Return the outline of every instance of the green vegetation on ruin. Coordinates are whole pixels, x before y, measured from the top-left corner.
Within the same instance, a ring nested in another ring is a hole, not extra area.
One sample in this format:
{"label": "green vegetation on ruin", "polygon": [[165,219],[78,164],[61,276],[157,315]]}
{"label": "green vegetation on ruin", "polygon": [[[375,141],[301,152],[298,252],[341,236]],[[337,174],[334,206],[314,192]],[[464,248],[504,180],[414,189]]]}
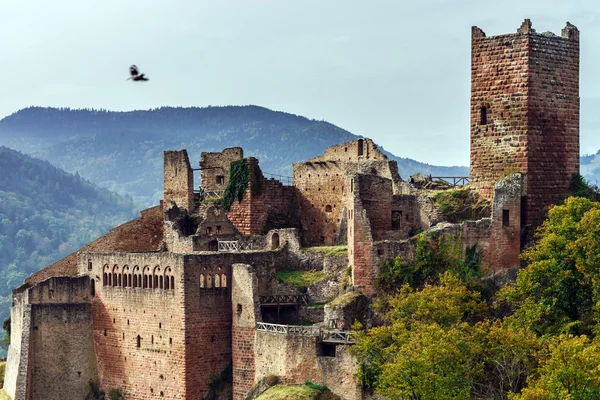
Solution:
{"label": "green vegetation on ruin", "polygon": [[258,397],[257,400],[331,400],[339,398],[334,395],[328,390],[326,386],[315,384],[307,380],[304,385],[277,385],[270,388]]}
{"label": "green vegetation on ruin", "polygon": [[361,294],[356,292],[347,292],[337,297],[329,303],[328,302],[329,306],[334,307],[338,307],[338,306],[342,307],[347,305],[351,303],[357,298],[361,296]]}
{"label": "green vegetation on ruin", "polygon": [[307,247],[303,248],[304,251],[311,252],[315,252],[322,253],[326,256],[330,257],[332,256],[343,255],[347,255],[347,245],[336,245],[332,246],[321,246]]}
{"label": "green vegetation on ruin", "polygon": [[[4,361],[0,361],[0,388],[4,386],[4,380],[6,368],[6,362]],[[3,390],[1,395],[0,393],[0,400],[2,399],[2,394],[4,394]]]}
{"label": "green vegetation on ruin", "polygon": [[327,274],[321,271],[314,271],[292,270],[287,269],[285,270],[280,270],[276,272],[277,278],[283,282],[294,286],[300,288],[305,288],[315,283],[323,280],[329,277]]}
{"label": "green vegetation on ruin", "polygon": [[242,201],[247,189],[249,180],[249,171],[247,159],[242,159],[231,162],[229,173],[229,179],[222,198],[214,202],[216,206],[221,207],[228,211],[233,203],[236,201]]}
{"label": "green vegetation on ruin", "polygon": [[454,189],[439,191],[433,195],[436,205],[442,214],[447,218],[449,222],[458,223],[467,220],[475,220],[480,218],[485,210],[489,205],[485,201],[481,199],[478,193],[468,188],[463,188],[459,189]]}

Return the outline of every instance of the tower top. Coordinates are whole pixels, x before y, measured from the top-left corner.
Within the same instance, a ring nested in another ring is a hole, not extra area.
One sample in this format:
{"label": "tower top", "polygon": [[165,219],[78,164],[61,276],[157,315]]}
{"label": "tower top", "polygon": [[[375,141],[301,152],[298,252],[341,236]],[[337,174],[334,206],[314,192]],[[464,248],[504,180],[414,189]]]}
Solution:
{"label": "tower top", "polygon": [[[578,28],[574,25],[567,21],[565,27],[561,31],[561,37],[568,40],[579,41],[579,32]],[[549,36],[554,36],[559,37],[551,32],[539,33],[538,34],[534,28],[533,30],[531,19],[525,19],[521,25],[517,30],[516,34],[535,34]],[[472,38],[477,39],[486,38],[486,33],[480,28],[476,26],[472,26]]]}

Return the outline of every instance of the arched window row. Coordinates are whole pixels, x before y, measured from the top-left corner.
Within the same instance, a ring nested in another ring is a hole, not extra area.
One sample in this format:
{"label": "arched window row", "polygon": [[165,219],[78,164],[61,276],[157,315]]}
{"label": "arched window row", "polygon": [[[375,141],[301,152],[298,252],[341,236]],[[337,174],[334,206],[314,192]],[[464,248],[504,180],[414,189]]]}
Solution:
{"label": "arched window row", "polygon": [[175,286],[175,279],[173,271],[169,265],[163,270],[159,265],[151,269],[148,265],[141,268],[137,265],[132,268],[126,265],[121,269],[117,264],[112,267],[105,265],[103,273],[103,286],[130,288],[173,290]]}
{"label": "arched window row", "polygon": [[227,287],[227,275],[223,273],[222,275],[217,273],[213,274],[209,273],[206,274],[202,273],[199,280],[199,287],[202,289],[225,288]]}

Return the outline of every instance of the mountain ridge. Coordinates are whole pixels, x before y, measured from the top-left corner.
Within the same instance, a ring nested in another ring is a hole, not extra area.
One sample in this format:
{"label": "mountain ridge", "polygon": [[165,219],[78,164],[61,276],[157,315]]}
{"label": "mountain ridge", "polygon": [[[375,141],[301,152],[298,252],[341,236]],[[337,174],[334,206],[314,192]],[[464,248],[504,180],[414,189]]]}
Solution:
{"label": "mountain ridge", "polygon": [[[361,137],[328,122],[252,105],[245,106],[193,107],[163,107],[147,110],[123,111],[37,107],[24,108],[0,120],[0,144],[4,144],[46,160],[70,172],[78,172],[84,177],[120,194],[129,194],[146,206],[155,205],[161,196],[162,150],[186,148],[194,165],[198,159],[201,151],[219,151],[226,147],[241,146],[247,155],[258,158],[264,171],[268,173],[290,176],[292,163],[306,160],[323,153],[327,147]],[[468,168],[460,166],[436,166],[393,155],[380,146],[383,152],[398,163],[400,175],[405,178],[416,172],[448,176],[468,176]]]}

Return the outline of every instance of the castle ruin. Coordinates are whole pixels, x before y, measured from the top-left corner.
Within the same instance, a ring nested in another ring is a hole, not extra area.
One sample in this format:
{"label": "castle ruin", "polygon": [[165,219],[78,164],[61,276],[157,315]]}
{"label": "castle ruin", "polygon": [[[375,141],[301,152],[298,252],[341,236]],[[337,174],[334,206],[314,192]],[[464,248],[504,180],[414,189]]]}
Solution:
{"label": "castle ruin", "polygon": [[[462,248],[477,245],[482,252],[482,264],[490,272],[519,267],[519,255],[525,234],[538,224],[546,208],[568,194],[571,177],[579,168],[579,30],[568,22],[561,35],[535,32],[527,19],[515,34],[488,37],[477,26],[472,29],[471,152],[470,186],[490,203],[476,215],[451,222],[432,198],[432,192],[399,177],[396,161],[388,160],[371,139],[362,138],[328,148],[323,155],[293,165],[292,184],[265,177],[256,158],[245,158],[241,147],[200,155],[199,168],[193,168],[186,150],[164,152],[164,196],[161,205],[142,211],[140,217],[118,227],[73,254],[39,271],[13,292],[11,336],[4,389],[13,400],[94,399],[93,390],[121,389],[128,399],[245,399],[258,380],[276,374],[282,383],[302,383],[306,380],[325,385],[344,399],[356,400],[366,398],[361,385],[353,377],[357,364],[348,349],[352,344],[351,323],[363,317],[377,292],[376,279],[381,261],[401,255],[405,260],[414,257],[413,233],[420,231],[460,238]],[[278,278],[282,270],[317,271],[328,277],[302,289]],[[194,169],[200,169],[202,191],[194,185]]]}

